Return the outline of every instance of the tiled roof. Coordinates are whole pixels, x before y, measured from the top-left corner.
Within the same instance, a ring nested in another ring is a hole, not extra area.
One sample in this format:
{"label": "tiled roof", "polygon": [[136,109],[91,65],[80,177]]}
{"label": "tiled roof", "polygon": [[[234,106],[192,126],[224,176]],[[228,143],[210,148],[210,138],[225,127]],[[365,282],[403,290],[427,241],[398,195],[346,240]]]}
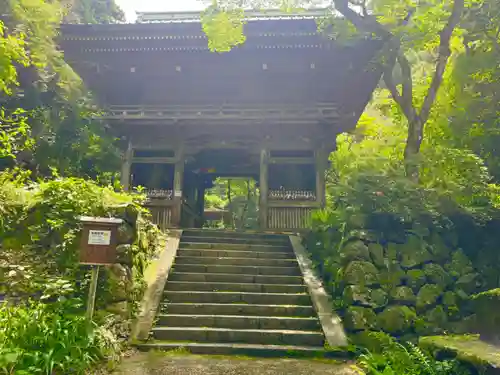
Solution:
{"label": "tiled roof", "polygon": [[[328,9],[324,8],[325,9],[312,9],[288,13],[275,9],[263,11],[245,11],[245,20],[249,21],[256,20],[303,19],[310,19],[319,18],[332,13]],[[200,12],[137,12],[137,23],[179,23],[200,22]]]}

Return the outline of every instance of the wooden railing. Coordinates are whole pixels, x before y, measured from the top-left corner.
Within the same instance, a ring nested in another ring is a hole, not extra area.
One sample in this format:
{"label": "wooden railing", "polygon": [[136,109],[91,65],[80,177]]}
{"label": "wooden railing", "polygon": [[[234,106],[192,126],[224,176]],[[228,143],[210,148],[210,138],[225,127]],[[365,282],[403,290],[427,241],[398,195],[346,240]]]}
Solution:
{"label": "wooden railing", "polygon": [[309,228],[311,223],[311,214],[317,207],[306,206],[298,207],[274,207],[270,206],[268,209],[268,224],[267,222],[268,229],[275,230],[301,230]]}
{"label": "wooden railing", "polygon": [[153,223],[157,225],[163,231],[169,228],[179,226],[180,216],[180,200],[178,199],[169,200],[157,199],[151,199],[144,203],[145,207],[149,209],[151,213]]}
{"label": "wooden railing", "polygon": [[285,120],[324,119],[334,119],[338,118],[337,108],[331,104],[318,103],[314,105],[231,105],[227,104],[218,106],[208,105],[171,105],[167,106],[127,105],[111,105],[103,116],[105,119],[114,120],[136,119],[137,120],[151,120],[166,119],[175,121],[182,120],[195,120],[202,119],[225,120],[240,119],[255,120],[264,118],[269,119]]}

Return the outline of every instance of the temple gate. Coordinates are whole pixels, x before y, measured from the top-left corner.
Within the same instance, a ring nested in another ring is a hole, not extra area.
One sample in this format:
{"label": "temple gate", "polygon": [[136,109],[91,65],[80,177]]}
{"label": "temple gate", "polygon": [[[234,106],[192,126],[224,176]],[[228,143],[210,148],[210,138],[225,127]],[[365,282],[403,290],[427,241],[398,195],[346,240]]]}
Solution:
{"label": "temple gate", "polygon": [[205,190],[215,177],[251,177],[258,181],[260,197],[259,208],[260,227],[265,230],[296,230],[308,227],[311,212],[325,204],[325,172],[328,167],[328,156],[335,148],[336,135],[353,129],[381,75],[375,57],[381,43],[371,40],[358,40],[347,45],[336,42],[327,35],[318,32],[315,20],[323,12],[309,11],[299,15],[265,14],[249,14],[245,28],[247,42],[224,55],[208,51],[206,38],[195,13],[139,14],[140,23],[112,25],[63,25],[61,45],[67,58],[107,111],[102,118],[121,139],[123,146],[122,184],[127,191],[140,186],[145,187],[148,198],[147,204],[160,228],[202,226]]}

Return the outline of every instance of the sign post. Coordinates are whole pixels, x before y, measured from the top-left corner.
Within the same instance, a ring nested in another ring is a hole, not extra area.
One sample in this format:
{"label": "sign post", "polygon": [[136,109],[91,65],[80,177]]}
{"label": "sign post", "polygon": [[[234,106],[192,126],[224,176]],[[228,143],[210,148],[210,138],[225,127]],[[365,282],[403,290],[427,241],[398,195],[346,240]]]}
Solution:
{"label": "sign post", "polygon": [[80,220],[83,224],[83,229],[81,241],[80,264],[92,265],[91,281],[89,289],[86,315],[88,320],[91,321],[93,317],[100,265],[110,265],[116,263],[116,250],[118,226],[124,222],[120,219],[112,218],[80,217]]}

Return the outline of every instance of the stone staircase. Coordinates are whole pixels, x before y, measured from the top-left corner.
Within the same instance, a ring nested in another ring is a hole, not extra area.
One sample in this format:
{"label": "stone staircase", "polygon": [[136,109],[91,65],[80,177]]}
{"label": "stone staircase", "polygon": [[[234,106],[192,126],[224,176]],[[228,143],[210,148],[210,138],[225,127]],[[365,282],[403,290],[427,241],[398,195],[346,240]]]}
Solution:
{"label": "stone staircase", "polygon": [[323,353],[325,339],[288,237],[279,235],[226,232],[211,230],[184,230],[177,254],[164,291],[163,301],[149,340],[140,346],[144,349],[172,349],[183,347],[194,353],[268,355],[314,355]]}

